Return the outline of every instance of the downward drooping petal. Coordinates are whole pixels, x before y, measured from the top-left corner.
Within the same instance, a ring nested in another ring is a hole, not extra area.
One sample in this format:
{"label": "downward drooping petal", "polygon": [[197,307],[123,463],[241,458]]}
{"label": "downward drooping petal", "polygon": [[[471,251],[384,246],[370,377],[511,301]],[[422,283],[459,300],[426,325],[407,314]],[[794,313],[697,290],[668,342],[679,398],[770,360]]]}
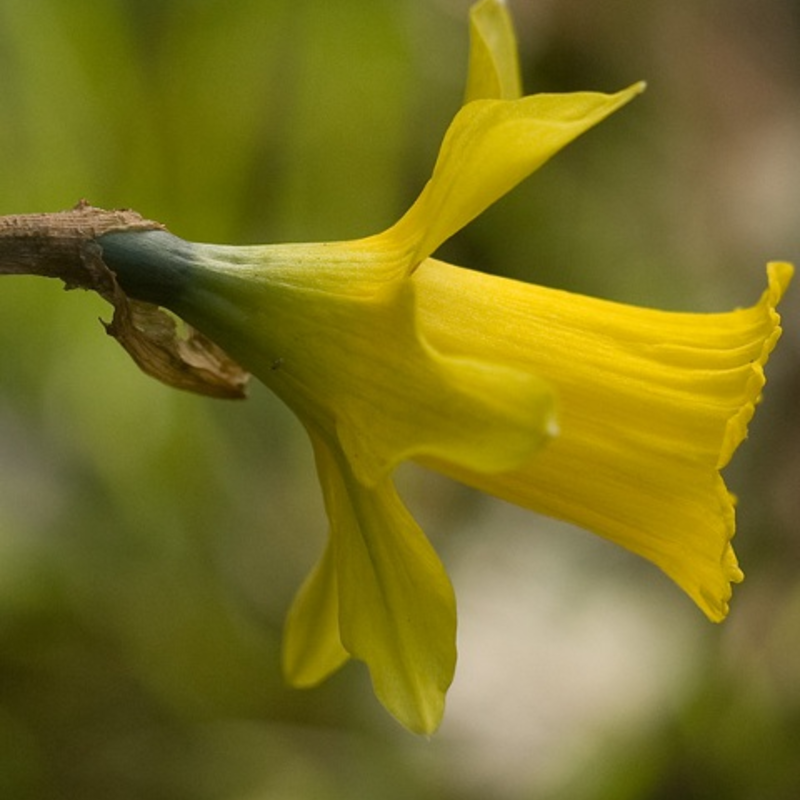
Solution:
{"label": "downward drooping petal", "polygon": [[480,99],[499,99],[510,100],[519,98],[522,93],[520,71],[514,27],[504,0],[481,0],[470,9],[470,54],[465,103]]}
{"label": "downward drooping petal", "polygon": [[329,542],[322,557],[297,594],[287,617],[283,642],[282,663],[284,674],[292,685],[298,688],[307,688],[317,685],[340,667],[350,656],[341,643],[339,623],[338,583],[335,558],[331,541]]}
{"label": "downward drooping petal", "polygon": [[458,112],[445,135],[431,179],[413,205],[400,221],[382,236],[397,239],[408,252],[408,269],[412,270],[441,244],[513,188],[570,142],[641,93],[645,85],[640,83],[612,95],[588,92],[565,94],[539,94],[516,100],[477,100],[466,105]]}
{"label": "downward drooping petal", "polygon": [[789,264],[775,263],[768,267],[769,287],[755,307],[726,313],[710,314],[673,313],[637,308],[470,272],[429,260],[413,276],[418,287],[423,331],[443,352],[469,352],[513,366],[531,369],[550,380],[558,394],[560,435],[521,469],[501,475],[482,475],[439,461],[434,467],[467,483],[512,502],[582,526],[651,560],[681,586],[713,621],[726,616],[732,583],[742,579],[730,542],[735,528],[734,503],[719,472],[743,439],[764,383],[764,365],[781,332],[775,308],[793,275]]}
{"label": "downward drooping petal", "polygon": [[330,540],[322,558],[297,595],[287,618],[283,646],[283,671],[289,683],[302,689],[320,683],[351,656],[364,662],[369,670],[376,696],[400,722],[414,732],[430,734],[439,726],[444,710],[445,696],[453,677],[456,660],[456,610],[454,594],[446,572],[427,539],[400,500],[390,480],[384,479],[378,486],[366,488],[353,475],[348,462],[335,443],[329,445],[324,438],[311,432],[326,508],[331,525]]}
{"label": "downward drooping petal", "polygon": [[[390,480],[368,490],[356,480],[343,454],[312,432],[317,464],[331,527],[332,554],[335,566],[340,639],[347,652],[368,665],[376,695],[390,712],[413,731],[430,734],[438,725],[444,710],[444,699],[455,670],[456,603],[448,577],[433,548],[397,496]],[[328,653],[317,656],[317,663],[304,662],[305,676],[324,677],[326,669],[338,666]],[[301,595],[292,615],[295,620],[306,617],[305,600]],[[294,637],[290,621],[286,642],[290,648],[303,645],[302,637]]]}

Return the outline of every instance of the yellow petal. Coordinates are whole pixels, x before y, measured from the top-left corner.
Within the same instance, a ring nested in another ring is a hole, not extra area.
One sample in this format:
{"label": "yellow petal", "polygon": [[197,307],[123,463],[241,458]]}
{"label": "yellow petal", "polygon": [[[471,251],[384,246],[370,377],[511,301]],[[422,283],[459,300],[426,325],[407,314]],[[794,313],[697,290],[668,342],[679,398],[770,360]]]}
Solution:
{"label": "yellow petal", "polygon": [[383,235],[403,243],[411,269],[436,250],[438,246],[508,192],[566,145],[640,93],[645,85],[639,83],[613,95],[587,92],[564,94],[539,94],[516,100],[477,100],[462,107],[449,127],[442,144],[432,177],[415,203],[396,225]]}
{"label": "yellow petal", "polygon": [[319,436],[312,436],[320,479],[331,526],[337,576],[341,640],[350,655],[367,663],[377,698],[403,725],[418,733],[433,733],[442,717],[446,692],[452,680],[456,659],[456,611],[453,590],[442,565],[427,539],[400,501],[390,480],[368,490],[350,472],[346,458]]}
{"label": "yellow petal", "polygon": [[470,57],[465,102],[480,99],[518,99],[522,93],[516,39],[512,20],[504,0],[481,0],[470,9]]}
{"label": "yellow petal", "polygon": [[732,583],[742,579],[730,541],[735,529],[734,504],[719,471],[742,440],[764,383],[764,365],[781,332],[775,308],[791,279],[791,265],[779,263],[768,266],[769,287],[758,304],[748,309],[716,314],[687,314],[641,309],[465,271],[430,260],[415,273],[424,333],[443,352],[461,353],[466,346],[479,357],[534,370],[550,381],[557,391],[561,434],[521,469],[501,475],[479,475],[439,460],[433,466],[474,486],[515,503],[587,528],[649,559],[675,580],[713,621],[721,620],[727,613]]}
{"label": "yellow petal", "polygon": [[342,645],[339,634],[338,591],[333,552],[329,543],[320,561],[301,587],[288,614],[283,639],[283,672],[288,682],[299,689],[315,686],[341,667],[350,656]]}

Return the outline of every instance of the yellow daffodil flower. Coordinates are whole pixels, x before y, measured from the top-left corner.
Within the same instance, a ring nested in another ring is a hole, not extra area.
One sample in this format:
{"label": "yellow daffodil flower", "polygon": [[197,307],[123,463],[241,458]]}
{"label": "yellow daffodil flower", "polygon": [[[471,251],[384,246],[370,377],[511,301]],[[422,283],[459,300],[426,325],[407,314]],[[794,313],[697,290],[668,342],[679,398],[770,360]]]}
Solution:
{"label": "yellow daffodil flower", "polygon": [[378,699],[410,730],[430,734],[439,724],[456,663],[456,606],[452,586],[434,550],[399,498],[392,483],[393,468],[410,458],[499,497],[587,528],[651,560],[675,580],[713,621],[725,617],[732,582],[742,579],[730,542],[734,529],[733,503],[719,472],[742,440],[764,382],[763,366],[781,331],[775,307],[792,276],[789,264],[770,264],[768,290],[753,308],[720,314],[667,313],[598,300],[461,269],[430,258],[437,247],[579,135],[638,95],[640,83],[615,94],[583,93],[521,97],[513,28],[501,0],[482,0],[471,12],[472,40],[467,99],[445,135],[431,180],[401,220],[380,235],[349,242],[238,247],[189,244],[165,232],[108,234],[99,238],[104,258],[129,294],[166,306],[216,342],[280,396],[296,413],[311,437],[330,527],[329,544],[289,612],[284,643],[284,672],[294,686],[314,686],[352,657],[367,663]]}

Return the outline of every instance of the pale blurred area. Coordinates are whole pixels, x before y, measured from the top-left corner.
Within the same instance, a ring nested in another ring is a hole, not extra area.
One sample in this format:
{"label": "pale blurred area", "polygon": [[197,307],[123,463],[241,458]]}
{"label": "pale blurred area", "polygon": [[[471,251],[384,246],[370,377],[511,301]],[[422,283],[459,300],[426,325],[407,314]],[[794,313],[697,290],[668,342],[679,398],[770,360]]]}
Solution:
{"label": "pale blurred area", "polygon": [[[792,800],[800,795],[800,294],[794,286],[782,308],[786,328],[751,435],[725,474],[739,499],[737,550],[748,578],[735,592],[729,620],[715,627],[656,569],[592,536],[486,498],[408,464],[399,473],[403,493],[442,555],[459,593],[460,660],[443,727],[431,740],[415,738],[392,721],[373,698],[365,669],[353,663],[316,691],[285,688],[279,670],[279,633],[293,594],[320,552],[326,528],[309,447],[292,416],[260,386],[244,404],[181,395],[142,376],[96,321],[109,315],[101,300],[38,279],[2,278],[0,282],[0,797],[18,800],[274,800],[439,800],[690,800],[697,798]],[[468,0],[4,0],[0,7],[0,214],[66,209],[83,197],[103,207],[132,207],[188,239],[239,243],[347,238],[377,232],[401,215],[429,174],[442,133],[461,100],[466,61]],[[572,146],[441,249],[440,257],[475,268],[628,302],[688,310],[721,310],[753,303],[763,289],[765,261],[800,260],[800,4],[794,0],[583,3],[578,0],[508,0],[519,27],[527,91],[615,90],[644,78],[649,91]]]}

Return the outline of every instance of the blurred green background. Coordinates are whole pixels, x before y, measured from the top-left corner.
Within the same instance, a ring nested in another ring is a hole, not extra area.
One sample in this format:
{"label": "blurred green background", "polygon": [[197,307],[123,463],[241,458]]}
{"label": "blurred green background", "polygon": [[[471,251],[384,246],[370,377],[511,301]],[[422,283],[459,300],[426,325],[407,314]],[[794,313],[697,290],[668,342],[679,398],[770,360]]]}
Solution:
{"label": "blurred green background", "polygon": [[[800,294],[795,289],[785,303],[785,336],[771,364],[765,402],[727,477],[740,502],[737,548],[747,575],[724,626],[713,626],[655,569],[593,537],[499,503],[410,466],[400,470],[403,493],[450,568],[460,601],[460,663],[442,730],[429,742],[404,732],[377,706],[362,666],[350,665],[319,690],[287,690],[279,673],[279,634],[290,600],[321,548],[326,527],[308,445],[292,416],[260,386],[246,403],[217,402],[174,392],[142,376],[96,321],[110,314],[99,299],[32,277],[0,279],[0,798],[28,799],[321,800],[348,798],[549,799],[792,798],[800,793]],[[0,4],[0,214],[55,211],[86,198],[97,206],[134,208],[188,239],[240,243],[348,238],[378,231],[402,214],[428,175],[442,133],[461,99],[467,52],[466,0],[3,0]],[[800,5],[794,0],[653,1],[508,0],[519,28],[527,91],[614,90],[646,78],[649,92],[573,145],[444,247],[440,255],[456,263],[615,299],[678,309],[719,310],[752,303],[763,288],[763,263],[776,257],[800,261]]]}

